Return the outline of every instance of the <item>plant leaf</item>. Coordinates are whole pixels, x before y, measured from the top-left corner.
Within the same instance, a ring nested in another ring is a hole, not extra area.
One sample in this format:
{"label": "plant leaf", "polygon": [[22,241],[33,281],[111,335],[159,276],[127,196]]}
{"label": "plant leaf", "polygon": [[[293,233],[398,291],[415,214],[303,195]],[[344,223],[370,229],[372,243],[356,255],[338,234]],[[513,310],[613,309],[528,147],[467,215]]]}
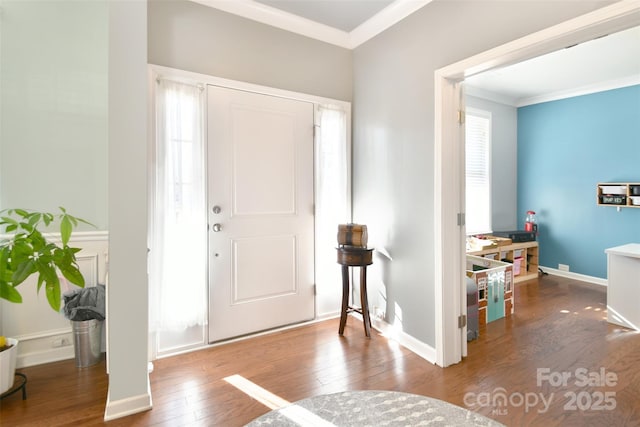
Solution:
{"label": "plant leaf", "polygon": [[16,303],[21,303],[22,299],[21,295],[15,288],[15,287],[3,281],[0,281],[0,298],[5,299],[11,302]]}
{"label": "plant leaf", "polygon": [[49,283],[54,283],[59,282],[58,278],[55,264],[45,261],[47,260],[40,259],[38,262],[38,270],[43,277],[43,281],[48,284]]}
{"label": "plant leaf", "polygon": [[60,230],[62,243],[66,246],[67,245],[71,235],[73,227],[71,220],[70,220],[68,215],[63,215],[61,219],[60,226]]}
{"label": "plant leaf", "polygon": [[35,263],[32,259],[28,259],[28,260],[19,264],[17,268],[13,273],[12,280],[13,286],[16,286],[20,284],[30,276],[31,274],[36,272],[37,270]]}
{"label": "plant leaf", "polygon": [[83,276],[77,267],[73,265],[70,265],[63,268],[61,266],[60,270],[64,277],[70,282],[80,287],[85,287],[85,281]]}
{"label": "plant leaf", "polygon": [[[8,209],[0,210],[0,232],[4,231],[10,237],[0,240],[0,299],[6,299],[13,302],[19,302],[23,300],[16,288],[32,275],[37,275],[37,292],[44,286],[48,302],[54,311],[59,311],[61,304],[61,288],[60,281],[64,279],[76,285],[84,287],[85,281],[78,267],[75,255],[81,249],[68,247],[73,231],[80,222],[96,227],[92,224],[69,214],[63,206],[58,213],[40,212],[21,209]],[[59,222],[61,245],[57,242],[49,242],[39,229],[53,225],[56,221]]]}
{"label": "plant leaf", "polygon": [[61,297],[60,284],[56,277],[56,283],[47,282],[45,287],[47,299],[52,309],[57,312],[60,311],[61,303]]}
{"label": "plant leaf", "polygon": [[44,275],[41,272],[38,276],[37,289],[37,293],[39,293],[43,283],[44,283],[45,279]]}
{"label": "plant leaf", "polygon": [[19,222],[13,218],[5,216],[0,218],[1,221],[0,224],[9,224],[13,225],[17,227],[19,224]]}
{"label": "plant leaf", "polygon": [[41,221],[42,215],[43,214],[39,213],[35,212],[37,213],[33,213],[29,216],[28,223],[33,227],[34,227]]}

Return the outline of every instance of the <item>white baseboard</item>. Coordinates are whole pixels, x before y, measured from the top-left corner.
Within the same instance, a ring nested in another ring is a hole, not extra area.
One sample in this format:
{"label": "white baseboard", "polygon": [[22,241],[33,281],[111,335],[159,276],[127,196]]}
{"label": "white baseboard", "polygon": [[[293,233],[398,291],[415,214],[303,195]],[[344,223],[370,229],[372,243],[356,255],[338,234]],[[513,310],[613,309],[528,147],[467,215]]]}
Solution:
{"label": "white baseboard", "polygon": [[16,367],[21,368],[55,362],[65,360],[74,359],[75,355],[73,346],[69,347],[54,348],[36,352],[22,354],[18,355],[16,362]]}
{"label": "white baseboard", "polygon": [[603,286],[607,286],[607,279],[591,276],[581,274],[573,272],[569,272],[543,266],[539,266],[543,271],[549,274],[557,276],[564,277],[581,281],[599,285]]}
{"label": "white baseboard", "polygon": [[[74,341],[73,329],[69,328],[61,328],[33,334],[25,335],[14,337],[19,340],[18,353],[16,361],[16,368],[22,368],[75,358]],[[101,342],[101,351],[106,352],[104,327]]]}
{"label": "white baseboard", "polygon": [[[16,337],[19,341],[18,353],[16,363],[16,368],[21,368],[59,361],[71,359],[75,358],[73,343],[73,337],[71,328],[63,328],[43,332],[35,334],[24,335]],[[54,342],[59,342],[61,345],[57,347],[52,346]]]}
{"label": "white baseboard", "polygon": [[313,321],[318,322],[338,317],[340,317],[340,311],[334,311],[330,312],[317,315],[315,319]]}
{"label": "white baseboard", "polygon": [[147,392],[144,394],[123,399],[111,401],[109,393],[105,409],[104,422],[109,421],[152,409],[152,400],[149,381],[147,376]]}
{"label": "white baseboard", "polygon": [[372,326],[380,332],[386,337],[397,342],[404,347],[431,363],[436,364],[436,349],[430,346],[401,330],[397,330],[390,324],[382,320],[376,319],[372,319]]}
{"label": "white baseboard", "polygon": [[[394,341],[431,363],[436,364],[436,352],[434,348],[420,341],[403,331],[396,330],[392,325],[382,320],[371,317],[372,327],[378,331],[388,339]],[[357,312],[353,312],[348,315],[363,321],[362,315]]]}

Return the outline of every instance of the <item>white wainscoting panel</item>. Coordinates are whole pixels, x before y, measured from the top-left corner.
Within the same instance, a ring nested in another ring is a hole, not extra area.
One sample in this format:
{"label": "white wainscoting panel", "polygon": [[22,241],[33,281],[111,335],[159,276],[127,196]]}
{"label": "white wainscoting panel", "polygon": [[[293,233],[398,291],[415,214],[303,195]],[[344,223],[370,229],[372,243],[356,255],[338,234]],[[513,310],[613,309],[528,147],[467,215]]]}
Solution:
{"label": "white wainscoting panel", "polygon": [[[19,339],[19,346],[16,366],[19,368],[68,359],[74,358],[73,337],[70,323],[62,313],[56,313],[50,308],[43,290],[39,293],[36,292],[36,277],[31,277],[18,287],[24,299],[22,304],[15,304],[2,300],[0,304],[0,334]],[[104,231],[96,232],[75,232],[69,246],[82,248],[76,256],[80,270],[85,278],[85,286],[94,286],[105,283],[108,254],[108,232]],[[62,293],[78,288],[71,284],[62,284]],[[51,234],[50,238],[56,241],[56,236]],[[105,344],[103,331],[103,349]]]}

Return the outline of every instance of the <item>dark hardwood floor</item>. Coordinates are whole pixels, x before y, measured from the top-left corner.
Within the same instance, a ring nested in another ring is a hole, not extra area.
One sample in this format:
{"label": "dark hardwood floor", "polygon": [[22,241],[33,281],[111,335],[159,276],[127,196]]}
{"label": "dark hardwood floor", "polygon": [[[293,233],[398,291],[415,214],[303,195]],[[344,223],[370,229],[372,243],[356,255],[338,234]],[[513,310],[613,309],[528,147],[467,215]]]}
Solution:
{"label": "dark hardwood floor", "polygon": [[[376,333],[366,340],[360,321],[350,318],[343,338],[337,335],[338,319],[156,361],[151,378],[153,410],[106,423],[102,422],[108,385],[104,362],[90,368],[76,369],[73,360],[21,369],[28,377],[28,398],[25,402],[16,394],[0,402],[0,426],[112,425],[117,426],[240,426],[267,412],[268,408],[223,380],[227,376],[238,374],[290,402],[315,395],[349,390],[376,389],[404,391],[441,399],[476,411],[510,426],[640,426],[640,334],[606,323],[606,288],[547,275],[540,279],[517,285],[515,316],[489,323],[479,340],[469,343],[469,356],[461,363],[443,370]],[[552,380],[569,375],[565,386],[545,380],[537,384],[539,368]],[[506,405],[494,406],[491,402],[502,394],[508,399]],[[608,373],[608,383],[599,382],[601,369]],[[582,373],[590,375],[591,382],[585,386]]]}

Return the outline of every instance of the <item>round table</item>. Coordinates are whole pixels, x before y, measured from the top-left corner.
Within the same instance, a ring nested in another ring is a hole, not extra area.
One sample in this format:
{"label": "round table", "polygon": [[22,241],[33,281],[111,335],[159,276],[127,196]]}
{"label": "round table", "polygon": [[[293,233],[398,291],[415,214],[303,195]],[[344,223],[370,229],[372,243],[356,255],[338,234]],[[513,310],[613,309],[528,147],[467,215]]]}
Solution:
{"label": "round table", "polygon": [[340,427],[389,426],[485,426],[498,427],[504,425],[466,409],[440,400],[418,395],[392,391],[348,391],[339,393],[311,397],[272,411],[246,425],[250,427],[271,426],[285,427],[290,426],[336,426]]}

